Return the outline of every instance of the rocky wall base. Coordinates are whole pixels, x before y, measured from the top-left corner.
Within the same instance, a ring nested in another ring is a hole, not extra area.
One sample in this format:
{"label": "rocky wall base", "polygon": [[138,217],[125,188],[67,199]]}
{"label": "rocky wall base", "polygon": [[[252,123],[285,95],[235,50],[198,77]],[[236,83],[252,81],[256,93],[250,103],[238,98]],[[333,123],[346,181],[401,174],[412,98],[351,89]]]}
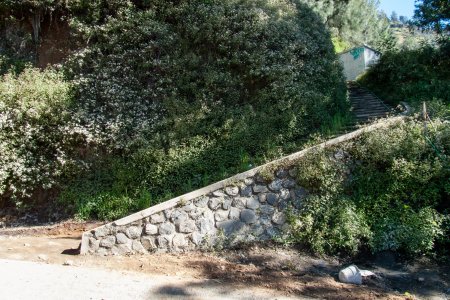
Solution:
{"label": "rocky wall base", "polygon": [[289,227],[286,223],[286,209],[296,210],[300,206],[302,199],[307,195],[307,191],[301,187],[297,186],[293,176],[293,171],[279,170],[274,180],[267,182],[259,175],[254,176],[186,202],[181,200],[176,207],[167,209],[126,225],[118,226],[113,223],[100,227],[84,235],[83,239],[87,242],[88,246],[85,252],[103,255],[112,254],[163,252],[174,252],[214,247],[228,247],[241,243],[266,240],[281,236]]}

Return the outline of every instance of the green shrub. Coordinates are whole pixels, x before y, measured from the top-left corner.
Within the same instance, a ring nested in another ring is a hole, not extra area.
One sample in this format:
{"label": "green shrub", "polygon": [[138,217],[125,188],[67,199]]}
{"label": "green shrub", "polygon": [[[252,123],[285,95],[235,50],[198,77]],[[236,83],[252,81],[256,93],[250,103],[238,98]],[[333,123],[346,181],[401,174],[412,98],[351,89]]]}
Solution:
{"label": "green shrub", "polygon": [[[393,250],[413,255],[444,249],[448,242],[444,237],[450,210],[448,204],[450,193],[449,143],[450,129],[447,122],[437,120],[431,124],[426,139],[423,134],[423,123],[410,120],[402,124],[365,134],[351,143],[343,145],[338,156],[334,155],[337,150],[322,150],[308,155],[297,163],[298,172],[297,179],[298,183],[310,191],[310,195],[304,200],[298,213],[291,216],[290,220],[293,227],[292,240],[309,245],[315,252],[332,254],[341,253],[354,253],[362,246],[369,246],[372,251]],[[435,249],[436,243],[442,249]]]}
{"label": "green shrub", "polygon": [[67,150],[71,140],[71,131],[66,125],[69,116],[66,108],[70,101],[70,85],[63,81],[59,73],[53,70],[40,71],[28,68],[16,77],[12,72],[3,76],[0,82],[0,193],[2,197],[1,206],[9,199],[17,205],[21,204],[23,200],[29,198],[36,189],[49,189],[57,183],[60,176],[73,162]]}
{"label": "green shrub", "polygon": [[347,255],[356,254],[362,245],[369,240],[371,232],[366,222],[365,217],[361,212],[349,198],[333,196],[329,195],[311,195],[305,199],[298,214],[290,216],[289,220],[292,227],[292,237],[293,241],[306,245],[315,253],[320,254],[335,254]]}
{"label": "green shrub", "polygon": [[429,111],[435,117],[450,116],[450,50],[449,41],[442,41],[439,47],[426,46],[413,50],[402,50],[395,52],[390,52],[383,54],[378,64],[374,65],[362,78],[360,82],[372,90],[391,105],[395,106],[401,101],[405,101],[409,103],[420,112],[422,102],[427,102],[431,105]]}
{"label": "green shrub", "polygon": [[[228,1],[188,1],[153,3],[154,8],[144,11],[130,9],[101,25],[92,28],[88,47],[74,56],[65,67],[66,73],[74,83],[76,100],[71,108],[74,122],[80,128],[84,128],[89,141],[102,149],[94,168],[102,168],[101,176],[113,176],[93,191],[93,195],[125,195],[125,189],[116,190],[116,185],[125,186],[132,203],[138,202],[138,191],[148,191],[156,203],[172,195],[179,195],[248,169],[253,166],[295,150],[314,132],[320,131],[332,116],[347,108],[345,86],[329,35],[318,17],[307,7],[297,2],[256,0],[248,1]],[[84,180],[75,184],[69,180],[65,184],[65,193],[77,195],[76,190],[90,190],[90,175],[81,175]],[[106,163],[112,160],[121,162],[117,166]],[[72,199],[73,203],[81,203],[82,199]],[[127,180],[118,175],[128,173]]]}
{"label": "green shrub", "polygon": [[30,63],[24,60],[14,58],[7,55],[4,55],[0,53],[0,76],[2,76],[8,73],[12,73],[17,74],[21,73],[25,68],[30,67],[31,67]]}
{"label": "green shrub", "polygon": [[419,254],[431,251],[434,247],[435,241],[443,234],[442,221],[442,216],[435,210],[429,207],[423,208],[417,211],[408,206],[399,209],[395,212],[390,211],[388,216],[382,219],[377,220],[377,222],[373,224],[374,238],[371,242],[372,251],[394,250],[392,251],[401,250],[409,254]]}
{"label": "green shrub", "polygon": [[[305,5],[280,0],[270,3],[264,0],[236,1],[181,2],[166,9],[161,16],[152,10],[141,12],[130,11],[122,16],[111,20],[91,33],[90,45],[74,57],[68,70],[77,84],[77,109],[82,112],[80,122],[103,130],[93,132],[100,142],[113,149],[123,149],[141,143],[146,143],[157,131],[166,150],[179,140],[206,134],[236,116],[230,114],[244,105],[244,113],[253,109],[253,114],[272,111],[272,117],[282,124],[275,127],[278,134],[304,136],[328,121],[328,115],[338,112],[345,106],[345,90],[340,67],[334,54],[329,35],[320,21]],[[212,119],[211,115],[218,119],[210,126],[205,122]]]}

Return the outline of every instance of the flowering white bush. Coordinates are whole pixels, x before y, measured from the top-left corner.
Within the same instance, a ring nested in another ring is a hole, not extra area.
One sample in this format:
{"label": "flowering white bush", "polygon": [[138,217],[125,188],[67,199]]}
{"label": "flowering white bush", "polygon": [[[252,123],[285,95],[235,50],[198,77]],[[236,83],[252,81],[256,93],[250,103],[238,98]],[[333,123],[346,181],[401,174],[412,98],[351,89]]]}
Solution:
{"label": "flowering white bush", "polygon": [[339,110],[345,101],[343,80],[330,38],[319,18],[309,8],[297,1],[278,0],[274,1],[256,0],[249,1],[232,0],[228,1],[189,2],[182,1],[176,5],[170,2],[158,4],[158,9],[141,12],[130,11],[100,26],[90,27],[89,46],[72,57],[67,69],[77,88],[76,116],[81,126],[88,128],[97,141],[112,149],[126,149],[132,144],[147,143],[156,133],[178,131],[174,126],[187,120],[194,121],[200,111],[204,117],[220,109],[224,110],[222,114],[237,106],[252,105],[258,112],[264,107],[278,112],[281,122],[290,123],[290,131],[282,134],[305,135],[327,121],[327,116]]}
{"label": "flowering white bush", "polygon": [[[119,5],[114,13],[102,16],[103,6],[109,4],[94,2],[95,16],[88,14],[74,20],[73,25],[83,45],[63,66],[64,79],[55,71],[28,70],[17,78],[7,75],[2,83],[2,128],[9,129],[1,133],[3,151],[0,181],[2,198],[26,199],[37,189],[46,189],[57,184],[63,188],[60,198],[84,211],[83,216],[112,216],[104,209],[107,203],[126,203],[119,210],[124,213],[137,207],[134,202],[149,203],[142,195],[150,194],[154,201],[204,185],[295,149],[312,132],[316,131],[345,105],[345,87],[340,66],[334,53],[330,37],[319,17],[299,1],[277,0],[214,0],[210,1],[154,1],[145,9],[139,9],[127,2],[120,6],[117,0],[112,5]],[[74,175],[73,169],[90,166],[87,173]],[[70,0],[73,9],[85,9]]]}
{"label": "flowering white bush", "polygon": [[61,77],[56,71],[50,70],[43,72],[36,69],[26,69],[20,75],[6,74],[0,81],[0,194],[5,200],[9,197],[18,201],[29,196],[38,188],[47,189],[53,186],[63,170],[71,160],[68,155],[67,148],[69,136],[66,131],[68,116],[66,108],[70,100],[70,89],[69,84],[63,81]]}

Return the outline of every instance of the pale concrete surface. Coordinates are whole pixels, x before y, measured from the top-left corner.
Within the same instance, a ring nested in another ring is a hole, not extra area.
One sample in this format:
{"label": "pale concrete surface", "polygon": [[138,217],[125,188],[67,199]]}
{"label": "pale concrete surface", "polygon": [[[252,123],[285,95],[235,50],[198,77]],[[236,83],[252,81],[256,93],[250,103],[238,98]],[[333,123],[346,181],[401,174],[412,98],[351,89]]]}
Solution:
{"label": "pale concrete surface", "polygon": [[122,300],[129,299],[263,299],[306,299],[295,297],[288,297],[277,295],[275,291],[254,288],[248,289],[237,289],[228,285],[224,285],[218,280],[189,280],[172,276],[149,276],[136,273],[109,271],[73,266],[65,266],[23,261],[5,260],[0,259],[0,299],[4,300],[39,299],[75,299],[79,300],[86,299],[118,299]]}

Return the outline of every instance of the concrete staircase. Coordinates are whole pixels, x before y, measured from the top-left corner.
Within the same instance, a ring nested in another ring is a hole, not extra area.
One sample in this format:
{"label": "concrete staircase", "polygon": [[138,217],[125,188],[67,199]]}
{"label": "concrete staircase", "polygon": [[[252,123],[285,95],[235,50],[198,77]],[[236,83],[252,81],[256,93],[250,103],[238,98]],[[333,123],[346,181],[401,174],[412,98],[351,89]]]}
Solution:
{"label": "concrete staircase", "polygon": [[355,117],[356,123],[362,124],[367,123],[375,119],[386,118],[393,109],[388,106],[376,96],[366,89],[353,82],[349,82],[348,85],[349,96],[351,104],[351,110]]}

